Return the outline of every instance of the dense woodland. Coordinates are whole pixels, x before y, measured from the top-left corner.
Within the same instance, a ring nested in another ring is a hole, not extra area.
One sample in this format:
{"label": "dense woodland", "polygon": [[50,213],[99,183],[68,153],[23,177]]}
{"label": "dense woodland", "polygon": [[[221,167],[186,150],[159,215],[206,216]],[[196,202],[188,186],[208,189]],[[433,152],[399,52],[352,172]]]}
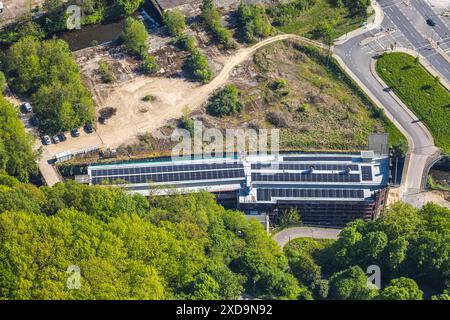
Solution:
{"label": "dense woodland", "polygon": [[[248,222],[242,213],[225,209],[217,204],[212,194],[202,193],[148,199],[139,195],[127,195],[121,189],[98,186],[90,187],[73,182],[61,183],[51,188],[45,187],[37,188],[4,174],[0,178],[0,297],[6,299],[233,299],[245,294],[262,298],[291,299],[423,299],[422,284],[433,290],[435,299],[448,299],[449,282],[450,210],[434,205],[427,205],[421,211],[403,204],[394,205],[388,212],[386,217],[373,222],[354,221],[344,230],[339,240],[334,242],[316,242],[311,239],[294,240],[282,251],[256,220]],[[380,266],[385,286],[383,290],[367,288],[366,267],[373,264]],[[81,290],[66,289],[67,269],[72,264],[82,269]]]}

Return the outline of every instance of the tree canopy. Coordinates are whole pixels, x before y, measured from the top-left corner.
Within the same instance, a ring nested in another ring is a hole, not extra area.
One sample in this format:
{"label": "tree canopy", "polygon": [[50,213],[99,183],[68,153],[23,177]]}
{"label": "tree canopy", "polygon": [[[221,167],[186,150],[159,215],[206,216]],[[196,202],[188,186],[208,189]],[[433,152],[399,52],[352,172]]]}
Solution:
{"label": "tree canopy", "polygon": [[[236,299],[245,291],[257,296],[276,298],[296,298],[300,292],[297,280],[286,271],[287,261],[277,244],[270,238],[257,220],[248,222],[240,212],[226,210],[217,204],[212,194],[204,193],[147,199],[139,195],[127,195],[120,188],[90,187],[72,182],[60,183],[51,188],[45,187],[38,188],[18,181],[5,175],[0,175],[0,298],[11,299]],[[78,266],[81,270],[81,289],[68,291],[66,284],[68,277],[67,270],[69,266]]]}
{"label": "tree canopy", "polygon": [[32,36],[27,36],[12,45],[7,54],[7,73],[11,87],[14,92],[32,94],[35,115],[39,117],[39,125],[42,132],[51,133],[68,130],[82,125],[93,120],[94,112],[94,104],[90,93],[81,81],[79,70],[66,42],[56,39],[41,41]]}
{"label": "tree canopy", "polygon": [[[18,117],[16,108],[4,98],[0,92],[0,172],[5,172],[17,178],[22,181],[27,181],[30,174],[36,172],[37,168],[36,161],[36,155],[32,148],[33,146],[33,137],[25,131],[25,127],[24,126]],[[12,198],[10,201],[14,201]]]}

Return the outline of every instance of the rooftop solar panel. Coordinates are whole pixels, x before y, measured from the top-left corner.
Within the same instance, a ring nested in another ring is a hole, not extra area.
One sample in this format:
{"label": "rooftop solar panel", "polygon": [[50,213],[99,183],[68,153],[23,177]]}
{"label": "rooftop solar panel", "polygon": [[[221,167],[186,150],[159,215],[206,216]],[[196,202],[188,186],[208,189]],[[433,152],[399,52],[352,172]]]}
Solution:
{"label": "rooftop solar panel", "polygon": [[322,164],[312,163],[308,164],[286,163],[274,163],[276,162],[270,163],[259,162],[257,163],[252,163],[251,166],[252,169],[261,170],[267,169],[286,170],[309,170],[312,166],[316,170],[339,171],[345,170],[349,169],[353,171],[358,171],[359,168],[358,165],[347,164]]}
{"label": "rooftop solar panel", "polygon": [[361,166],[361,173],[362,181],[371,181],[373,180],[372,173],[372,167],[370,166]]}
{"label": "rooftop solar panel", "polygon": [[285,161],[309,161],[313,162],[320,161],[343,161],[347,162],[352,161],[352,157],[346,156],[284,156],[283,159]]}
{"label": "rooftop solar panel", "polygon": [[101,177],[92,177],[92,184],[99,184],[103,181],[110,183],[116,183],[119,181],[123,181],[129,183],[148,183],[153,182],[155,183],[193,181],[207,180],[228,179],[235,179],[239,178],[244,179],[244,169],[236,169],[232,170],[199,171],[183,172],[150,173],[139,175],[134,175],[124,174],[119,176]]}
{"label": "rooftop solar panel", "polygon": [[360,174],[335,174],[313,173],[284,173],[286,172],[271,174],[265,174],[258,172],[253,172],[251,175],[252,181],[257,182],[268,182],[272,181],[277,182],[320,182],[324,183],[337,182],[360,182]]}
{"label": "rooftop solar panel", "polygon": [[360,189],[303,189],[281,188],[257,188],[257,201],[271,201],[272,197],[285,198],[345,198],[349,199],[354,198],[364,198],[364,190]]}
{"label": "rooftop solar panel", "polygon": [[243,168],[243,164],[238,162],[227,162],[223,163],[213,163],[177,165],[152,166],[146,167],[139,166],[135,167],[131,167],[108,169],[100,169],[92,168],[91,173],[92,177],[120,175],[129,174],[127,175],[135,174],[158,173],[167,172],[190,171],[209,170],[232,169],[236,169]]}

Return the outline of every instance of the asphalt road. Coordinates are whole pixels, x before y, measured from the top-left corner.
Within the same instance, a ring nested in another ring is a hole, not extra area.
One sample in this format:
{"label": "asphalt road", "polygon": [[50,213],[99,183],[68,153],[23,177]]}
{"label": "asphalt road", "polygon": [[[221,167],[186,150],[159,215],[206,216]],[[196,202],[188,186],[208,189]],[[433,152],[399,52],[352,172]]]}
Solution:
{"label": "asphalt road", "polygon": [[302,238],[325,239],[337,239],[342,229],[321,228],[313,227],[292,227],[290,228],[284,229],[274,235],[273,238],[282,248],[290,241],[297,238]]}
{"label": "asphalt road", "polygon": [[[400,45],[405,42],[397,33],[396,38],[383,37],[384,44],[378,40],[371,44],[365,46],[359,45],[362,40],[375,35],[380,30],[373,30],[352,38],[345,42],[334,47],[334,53],[341,58],[349,70],[354,74],[365,91],[369,91],[395,120],[396,124],[409,139],[411,149],[410,166],[406,176],[404,200],[417,206],[421,205],[420,193],[423,179],[424,172],[428,162],[436,157],[438,150],[435,146],[431,135],[427,129],[421,123],[402,103],[397,100],[389,88],[383,87],[371,71],[371,66],[376,56],[384,51],[384,49],[390,41],[397,41]],[[417,39],[412,39],[412,43],[420,47],[426,40],[421,38],[417,31],[409,30],[409,34],[413,36],[417,36]],[[390,18],[385,16],[383,23]]]}
{"label": "asphalt road", "polygon": [[[393,26],[403,37],[405,42],[404,46],[416,51],[426,58],[431,65],[445,78],[450,82],[450,62],[432,46],[429,39],[438,42],[441,49],[445,52],[450,49],[450,31],[448,26],[443,19],[450,19],[450,18],[441,18],[432,10],[427,1],[421,0],[411,0],[411,6],[404,5],[402,1],[396,0],[377,0],[382,8],[385,16],[382,26],[386,29]],[[432,18],[436,25],[432,27],[426,24],[426,19]]]}

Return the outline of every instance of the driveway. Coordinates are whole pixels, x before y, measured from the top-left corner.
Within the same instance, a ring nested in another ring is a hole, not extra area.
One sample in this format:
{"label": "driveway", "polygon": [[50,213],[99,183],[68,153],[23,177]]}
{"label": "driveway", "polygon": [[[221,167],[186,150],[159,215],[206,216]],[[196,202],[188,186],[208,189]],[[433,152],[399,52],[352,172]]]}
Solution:
{"label": "driveway", "polygon": [[282,248],[290,241],[297,238],[302,238],[325,239],[337,239],[342,229],[321,228],[315,227],[294,227],[285,229],[275,234],[273,238]]}

